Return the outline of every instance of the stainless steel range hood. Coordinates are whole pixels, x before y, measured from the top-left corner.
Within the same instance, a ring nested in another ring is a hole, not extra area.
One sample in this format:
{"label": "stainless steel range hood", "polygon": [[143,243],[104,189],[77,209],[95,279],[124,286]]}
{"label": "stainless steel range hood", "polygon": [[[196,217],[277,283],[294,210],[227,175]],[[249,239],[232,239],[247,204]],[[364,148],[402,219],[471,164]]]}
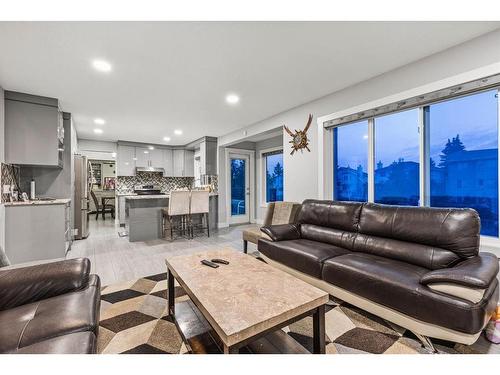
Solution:
{"label": "stainless steel range hood", "polygon": [[163,175],[165,174],[165,170],[164,168],[154,167],[136,167],[136,173],[139,172],[145,172],[162,173]]}

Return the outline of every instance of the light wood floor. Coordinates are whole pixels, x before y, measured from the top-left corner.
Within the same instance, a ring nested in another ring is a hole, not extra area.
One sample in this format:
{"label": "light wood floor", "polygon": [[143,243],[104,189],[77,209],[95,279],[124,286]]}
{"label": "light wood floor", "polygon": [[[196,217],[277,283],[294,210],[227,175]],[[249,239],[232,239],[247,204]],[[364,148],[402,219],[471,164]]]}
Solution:
{"label": "light wood floor", "polygon": [[[90,218],[90,236],[86,239],[73,242],[72,249],[67,253],[67,258],[86,257],[90,259],[92,266],[91,272],[99,275],[103,286],[136,279],[146,276],[166,272],[165,259],[166,255],[178,255],[200,251],[217,246],[230,247],[243,252],[242,236],[241,231],[255,225],[245,225],[221,229],[211,234],[210,238],[203,236],[191,240],[185,239],[179,239],[174,241],[164,240],[158,240],[142,242],[129,242],[128,237],[119,237],[117,233],[124,230],[116,225],[112,219],[105,220]],[[249,251],[257,250],[254,244],[249,244]]]}

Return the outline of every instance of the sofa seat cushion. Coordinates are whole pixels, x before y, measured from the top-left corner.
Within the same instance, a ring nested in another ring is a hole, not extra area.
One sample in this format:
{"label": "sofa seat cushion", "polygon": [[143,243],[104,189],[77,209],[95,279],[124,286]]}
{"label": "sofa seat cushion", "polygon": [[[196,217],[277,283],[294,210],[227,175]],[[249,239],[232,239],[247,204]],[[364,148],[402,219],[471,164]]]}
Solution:
{"label": "sofa seat cushion", "polygon": [[349,253],[347,249],[324,243],[310,240],[302,239],[275,242],[259,239],[258,249],[262,254],[273,260],[304,273],[314,277],[320,278],[324,261],[330,258]]}
{"label": "sofa seat cushion", "polygon": [[10,352],[56,337],[72,333],[89,331],[97,334],[99,320],[100,298],[100,285],[99,280],[95,275],[91,275],[88,286],[80,291],[69,293],[20,306],[8,310],[0,311],[0,352]]}
{"label": "sofa seat cushion", "polygon": [[97,351],[97,340],[95,334],[92,332],[80,332],[56,337],[27,346],[20,348],[9,353],[11,354],[95,354]]}
{"label": "sofa seat cushion", "polygon": [[430,270],[407,263],[370,254],[360,253],[351,253],[326,260],[323,267],[322,276],[323,280],[343,289],[414,318],[422,321],[470,334],[479,332],[483,328],[485,315],[491,307],[491,297],[494,293],[498,283],[492,286],[485,294],[484,298],[478,304],[453,296],[437,292],[420,283],[420,278]]}

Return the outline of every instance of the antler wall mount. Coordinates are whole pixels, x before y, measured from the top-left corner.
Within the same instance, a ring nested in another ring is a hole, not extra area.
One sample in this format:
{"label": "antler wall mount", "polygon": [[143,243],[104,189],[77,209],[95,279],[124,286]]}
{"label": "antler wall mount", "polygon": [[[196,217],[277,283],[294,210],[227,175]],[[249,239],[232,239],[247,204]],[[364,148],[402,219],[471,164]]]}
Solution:
{"label": "antler wall mount", "polygon": [[289,142],[292,148],[290,155],[293,155],[296,151],[301,150],[302,153],[304,148],[311,152],[308,146],[309,142],[307,136],[307,132],[312,122],[313,117],[312,114],[309,114],[308,121],[304,130],[295,130],[295,133],[291,131],[286,125],[283,125],[285,130],[292,138]]}

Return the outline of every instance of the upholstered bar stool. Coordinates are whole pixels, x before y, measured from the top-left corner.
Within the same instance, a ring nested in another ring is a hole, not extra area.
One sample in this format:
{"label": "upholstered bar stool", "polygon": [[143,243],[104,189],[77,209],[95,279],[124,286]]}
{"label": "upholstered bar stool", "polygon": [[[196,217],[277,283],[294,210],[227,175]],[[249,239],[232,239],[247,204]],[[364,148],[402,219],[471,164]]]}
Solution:
{"label": "upholstered bar stool", "polygon": [[[190,205],[190,191],[183,191],[177,190],[171,192],[169,202],[168,208],[162,211],[164,219],[164,223],[169,225],[170,233],[170,239],[173,240],[173,234],[174,230],[179,232],[182,236],[188,229],[188,220]],[[178,219],[178,223],[177,227],[175,227],[174,219]]]}
{"label": "upholstered bar stool", "polygon": [[[207,236],[210,237],[209,222],[209,191],[202,191],[193,190],[191,193],[191,197],[190,210],[189,221],[191,233],[191,236],[194,237],[194,229],[195,227],[202,230],[207,230]],[[200,215],[200,225],[194,225],[193,219],[193,215]]]}
{"label": "upholstered bar stool", "polygon": [[[276,225],[293,223],[300,208],[301,204],[294,202],[271,202],[268,206],[263,224],[264,226],[269,225]],[[261,232],[260,227],[244,230],[242,236],[243,237],[244,253],[247,253],[248,249],[248,242],[256,244],[261,237],[267,237],[267,235]]]}

